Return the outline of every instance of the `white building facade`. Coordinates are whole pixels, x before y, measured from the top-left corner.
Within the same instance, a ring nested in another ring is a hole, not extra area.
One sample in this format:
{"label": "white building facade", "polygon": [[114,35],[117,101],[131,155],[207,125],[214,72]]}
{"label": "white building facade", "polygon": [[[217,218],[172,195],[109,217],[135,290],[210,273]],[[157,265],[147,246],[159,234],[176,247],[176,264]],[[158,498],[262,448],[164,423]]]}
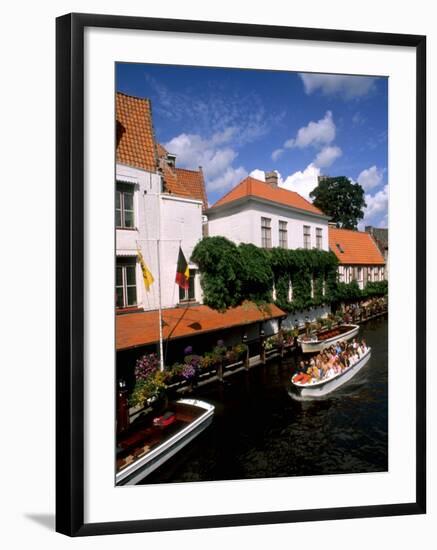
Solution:
{"label": "white building facade", "polygon": [[[236,244],[250,243],[262,248],[281,247],[285,249],[316,249],[329,251],[328,216],[296,193],[277,186],[277,173],[266,173],[266,183],[249,177],[238,185],[207,211],[209,236],[224,236]],[[307,319],[314,321],[319,317],[326,316],[330,311],[330,306],[323,306],[290,314],[283,322],[284,327],[293,326],[296,321],[302,325]],[[292,295],[292,288],[290,282],[290,298]]]}
{"label": "white building facade", "polygon": [[[175,281],[178,254],[180,246],[188,262],[195,245],[202,237],[202,201],[162,193],[162,176],[158,173],[153,173],[117,163],[116,170],[116,292],[117,307],[119,310],[137,308],[151,310],[159,308],[159,294],[162,308],[170,308],[187,301],[201,301],[201,290],[195,265],[190,265],[191,288],[187,291],[181,290]],[[148,269],[155,281],[147,289],[144,282],[142,270],[139,260],[139,250]]]}
{"label": "white building facade", "polygon": [[[250,243],[263,248],[281,247],[286,249],[313,248],[329,251],[328,224],[329,218],[307,201],[293,192],[280,188],[275,184],[266,183],[248,177],[249,182],[244,181],[234,188],[235,192],[227,195],[207,211],[209,236],[223,236],[236,243]],[[241,185],[242,189],[238,190]]]}
{"label": "white building facade", "polygon": [[386,266],[385,259],[370,233],[347,229],[341,229],[334,226],[329,226],[329,238],[330,248],[337,258],[339,262],[338,272],[339,276],[339,282],[348,284],[354,281],[356,281],[360,289],[364,289],[368,282],[378,282],[386,280]]}

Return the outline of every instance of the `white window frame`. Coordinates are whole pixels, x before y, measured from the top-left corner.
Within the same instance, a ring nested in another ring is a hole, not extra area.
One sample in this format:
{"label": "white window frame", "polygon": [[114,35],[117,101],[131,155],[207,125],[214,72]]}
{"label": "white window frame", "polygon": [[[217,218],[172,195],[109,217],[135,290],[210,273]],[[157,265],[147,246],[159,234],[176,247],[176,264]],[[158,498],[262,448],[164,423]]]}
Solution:
{"label": "white window frame", "polygon": [[[271,222],[272,222],[271,218],[263,217],[261,217],[261,244],[262,248],[268,249],[272,248],[272,239]],[[265,236],[264,234],[265,231]]]}
{"label": "white window frame", "polygon": [[306,249],[311,249],[311,226],[305,225],[303,225],[303,248]]}
{"label": "white window frame", "polygon": [[[131,230],[136,228],[136,223],[135,200],[135,189],[134,185],[129,183],[117,180],[116,183],[116,194],[120,192],[120,221],[121,225],[117,225],[117,217],[116,220],[116,229],[126,229]],[[133,216],[133,223],[131,227],[127,227],[125,224],[125,212],[127,211],[132,212]],[[127,193],[132,194],[132,209],[125,209],[125,194]],[[122,191],[117,188],[120,186],[126,187]],[[131,190],[125,190],[130,186]],[[119,209],[115,208],[116,212]]]}
{"label": "white window frame", "polygon": [[287,221],[282,220],[278,220],[278,231],[279,243],[279,247],[284,249],[288,249],[288,225]]}
{"label": "white window frame", "polygon": [[[131,257],[127,259],[131,260],[131,263],[121,264],[117,263],[122,259],[127,260],[123,257],[118,257],[116,264],[116,270],[121,268],[122,272],[122,284],[117,286],[117,279],[116,282],[115,289],[122,288],[123,294],[123,305],[116,305],[117,309],[123,309],[138,306],[138,298],[137,275],[137,262],[136,257]],[[134,270],[135,280],[134,284],[127,284],[127,277],[126,268],[131,266]],[[131,304],[128,304],[128,288],[132,288],[130,287],[135,287],[135,303]]]}
{"label": "white window frame", "polygon": [[320,250],[323,248],[323,232],[322,228],[318,227],[316,227],[316,248]]}

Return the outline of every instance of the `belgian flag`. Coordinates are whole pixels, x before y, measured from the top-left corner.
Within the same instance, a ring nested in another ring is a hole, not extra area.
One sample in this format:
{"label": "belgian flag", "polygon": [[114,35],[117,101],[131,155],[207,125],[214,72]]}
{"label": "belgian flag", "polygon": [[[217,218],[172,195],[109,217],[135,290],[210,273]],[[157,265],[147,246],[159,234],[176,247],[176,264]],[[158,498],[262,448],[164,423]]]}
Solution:
{"label": "belgian flag", "polygon": [[190,273],[189,268],[181,247],[179,249],[176,276],[175,282],[182,288],[186,290],[189,288],[189,279]]}

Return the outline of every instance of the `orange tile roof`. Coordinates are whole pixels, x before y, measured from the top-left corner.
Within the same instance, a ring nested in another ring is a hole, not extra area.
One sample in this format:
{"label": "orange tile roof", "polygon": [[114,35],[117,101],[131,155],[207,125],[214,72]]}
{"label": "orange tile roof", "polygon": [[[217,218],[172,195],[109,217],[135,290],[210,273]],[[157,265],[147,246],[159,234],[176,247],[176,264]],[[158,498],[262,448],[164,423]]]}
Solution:
{"label": "orange tile roof", "polygon": [[151,112],[151,105],[148,99],[129,96],[117,91],[116,98],[117,144],[116,158],[118,162],[142,169],[151,172],[155,172],[157,168],[157,156]]}
{"label": "orange tile roof", "polygon": [[[274,304],[267,305],[262,308],[251,302],[245,302],[240,306],[229,309],[222,313],[203,305],[181,308],[166,309],[162,311],[163,321],[163,333],[164,339],[169,338],[173,339],[191,336],[222,329],[230,328],[235,326],[251,324],[255,322],[281,317],[286,314]],[[116,350],[125,350],[154,343],[159,340],[158,310],[144,312],[116,315]]]}
{"label": "orange tile roof", "polygon": [[176,168],[175,170],[179,181],[191,195],[194,198],[202,201],[205,209],[208,207],[208,203],[206,193],[203,172],[201,168],[197,171],[179,168]]}
{"label": "orange tile roof", "polygon": [[372,237],[369,233],[353,230],[341,229],[329,227],[329,245],[331,250],[337,257],[341,264],[353,265],[357,264],[366,265],[370,265],[375,264],[380,265],[385,264],[384,258]]}
{"label": "orange tile roof", "polygon": [[211,207],[212,209],[225,204],[247,197],[256,197],[276,203],[306,211],[323,216],[323,212],[316,207],[297,193],[280,187],[274,188],[270,185],[266,183],[249,176],[242,181],[228,193],[221,198]]}
{"label": "orange tile roof", "polygon": [[162,145],[158,143],[157,148],[160,166],[163,173],[165,190],[170,193],[179,196],[200,200],[203,202],[203,208],[207,208],[208,204],[207,199],[202,169],[197,170],[191,170],[179,168],[169,165],[167,158],[168,152]]}
{"label": "orange tile roof", "polygon": [[186,188],[180,183],[179,179],[175,170],[166,163],[162,163],[161,166],[163,174],[164,184],[164,190],[169,193],[178,196],[190,198],[194,198]]}

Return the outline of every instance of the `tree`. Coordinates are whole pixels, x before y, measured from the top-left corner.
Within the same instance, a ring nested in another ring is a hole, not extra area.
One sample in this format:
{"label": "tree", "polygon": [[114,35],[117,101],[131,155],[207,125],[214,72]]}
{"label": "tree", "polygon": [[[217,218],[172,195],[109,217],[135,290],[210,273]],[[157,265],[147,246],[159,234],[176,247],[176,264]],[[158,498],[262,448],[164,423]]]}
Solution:
{"label": "tree", "polygon": [[327,215],[331,217],[333,222],[339,227],[347,229],[356,229],[358,223],[364,216],[364,209],[366,205],[364,197],[364,189],[357,183],[353,183],[346,177],[341,176],[337,177],[326,177],[320,179],[317,187],[311,191],[310,196],[313,200],[314,205],[319,208]]}

